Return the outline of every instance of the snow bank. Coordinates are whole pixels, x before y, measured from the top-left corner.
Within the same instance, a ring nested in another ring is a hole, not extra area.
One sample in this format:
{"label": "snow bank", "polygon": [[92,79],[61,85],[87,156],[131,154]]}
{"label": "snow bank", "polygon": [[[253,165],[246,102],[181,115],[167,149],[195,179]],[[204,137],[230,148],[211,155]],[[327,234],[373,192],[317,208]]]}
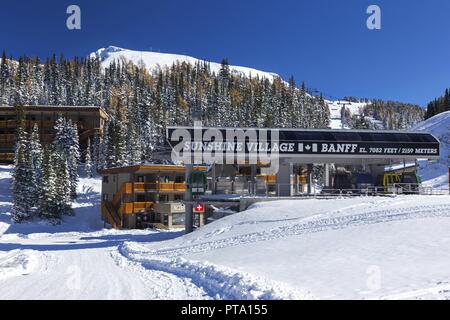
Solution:
{"label": "snow bank", "polygon": [[38,238],[51,237],[59,233],[76,234],[93,232],[103,230],[103,223],[100,218],[100,208],[101,178],[97,177],[92,178],[80,177],[78,185],[78,196],[72,205],[74,212],[74,216],[63,216],[60,224],[54,225],[46,220],[35,219],[32,221],[16,224],[12,223],[11,219],[12,201],[11,187],[12,179],[12,166],[4,165],[0,167],[0,238],[5,239],[28,238]]}
{"label": "snow bank", "polygon": [[[244,299],[248,297],[283,298],[291,297],[329,299],[385,299],[398,297],[421,298],[424,290],[434,298],[444,299],[448,297],[447,293],[430,289],[447,284],[450,276],[450,238],[447,233],[450,226],[450,198],[446,196],[400,196],[389,198],[379,198],[366,197],[328,200],[320,199],[282,201],[259,203],[247,210],[216,221],[190,234],[160,243],[126,243],[118,249],[127,258],[143,264],[147,268],[187,277],[210,294],[224,292],[224,298]],[[235,290],[229,291],[229,284]],[[239,281],[232,277],[236,274]]]}
{"label": "snow bank", "polygon": [[208,295],[217,299],[240,300],[256,300],[261,299],[265,300],[296,299],[311,299],[312,296],[293,289],[270,280],[255,276],[245,272],[239,272],[230,268],[221,267],[207,262],[188,260],[180,257],[172,259],[170,258],[153,256],[151,252],[144,247],[133,243],[126,243],[119,247],[120,253],[129,259],[140,263],[148,269],[161,271],[181,277],[189,278],[195,285],[204,289]]}

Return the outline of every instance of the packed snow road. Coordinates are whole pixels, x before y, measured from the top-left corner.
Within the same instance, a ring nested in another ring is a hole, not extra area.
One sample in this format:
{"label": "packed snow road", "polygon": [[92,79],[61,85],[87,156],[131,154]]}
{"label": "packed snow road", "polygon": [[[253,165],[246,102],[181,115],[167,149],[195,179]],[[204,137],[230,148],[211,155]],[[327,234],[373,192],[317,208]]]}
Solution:
{"label": "packed snow road", "polygon": [[34,239],[28,239],[0,242],[0,299],[170,299],[185,299],[204,298],[206,294],[187,279],[163,272],[148,270],[123,258],[115,253],[117,243],[108,241],[84,240],[79,237],[69,236],[57,236],[52,238]]}
{"label": "packed snow road", "polygon": [[209,298],[202,289],[194,285],[190,279],[155,270],[149,270],[123,257],[117,250],[118,246],[125,241],[160,241],[179,236],[180,232],[132,231],[117,231],[104,229],[99,219],[98,194],[99,181],[94,179],[82,179],[79,198],[75,206],[76,215],[72,217],[65,217],[62,225],[54,226],[44,223],[11,224],[10,168],[2,166],[0,170],[0,299],[205,299]]}

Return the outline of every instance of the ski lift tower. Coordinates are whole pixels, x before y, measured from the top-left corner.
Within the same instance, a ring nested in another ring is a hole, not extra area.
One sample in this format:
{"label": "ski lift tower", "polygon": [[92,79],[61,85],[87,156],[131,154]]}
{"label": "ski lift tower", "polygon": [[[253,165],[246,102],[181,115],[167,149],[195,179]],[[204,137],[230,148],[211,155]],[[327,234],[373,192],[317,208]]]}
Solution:
{"label": "ski lift tower", "polygon": [[[193,163],[194,159],[192,156],[189,162],[185,164],[185,180],[187,184],[188,184],[186,188],[184,197],[185,203],[185,232],[190,234],[193,230],[193,197],[192,193],[191,186],[189,186],[189,182],[191,178],[193,170]],[[193,110],[191,117],[194,123],[194,129],[196,128],[201,129],[202,125],[202,114],[200,110]]]}
{"label": "ski lift tower", "polygon": [[341,129],[344,129],[344,125],[345,111],[346,105],[345,101],[342,105],[341,110]]}

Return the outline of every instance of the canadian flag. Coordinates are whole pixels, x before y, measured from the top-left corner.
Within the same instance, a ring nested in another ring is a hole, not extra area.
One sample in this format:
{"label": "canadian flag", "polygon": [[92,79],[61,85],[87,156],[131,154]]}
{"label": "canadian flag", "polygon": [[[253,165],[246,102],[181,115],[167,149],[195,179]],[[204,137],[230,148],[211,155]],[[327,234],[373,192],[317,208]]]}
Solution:
{"label": "canadian flag", "polygon": [[193,209],[195,213],[204,213],[205,209],[204,204],[200,203],[199,203],[193,207],[195,208]]}

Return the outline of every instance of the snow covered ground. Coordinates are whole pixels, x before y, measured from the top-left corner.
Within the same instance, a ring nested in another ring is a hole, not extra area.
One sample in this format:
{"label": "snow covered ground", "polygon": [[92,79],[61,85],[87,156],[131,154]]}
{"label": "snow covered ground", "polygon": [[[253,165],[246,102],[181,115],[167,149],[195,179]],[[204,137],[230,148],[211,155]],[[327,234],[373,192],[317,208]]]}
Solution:
{"label": "snow covered ground", "polygon": [[33,299],[55,298],[64,299],[311,299],[414,299],[429,298],[450,299],[450,196],[430,196],[366,197],[328,200],[322,199],[279,201],[255,204],[246,211],[220,219],[189,235],[182,232],[142,231],[119,231],[104,229],[99,217],[99,179],[82,179],[74,217],[66,217],[62,225],[54,226],[43,223],[13,225],[10,221],[11,197],[9,191],[10,179],[10,167],[0,166],[0,299]]}
{"label": "snow covered ground", "polygon": [[263,279],[269,279],[277,284],[277,294],[286,297],[290,296],[329,299],[347,298],[351,299],[408,298],[450,298],[450,237],[447,232],[450,225],[450,197],[446,196],[405,196],[394,198],[362,198],[331,200],[311,200],[283,201],[257,204],[248,210],[219,220],[194,233],[162,243],[149,244],[128,242],[120,246],[120,252],[133,261],[142,263],[150,269],[167,270],[175,273],[190,272],[195,284],[217,274],[217,270],[211,272],[211,265],[229,268],[239,273],[249,273],[258,279],[257,283],[265,283]]}
{"label": "snow covered ground", "polygon": [[22,224],[11,224],[10,167],[0,165],[0,299],[180,299],[204,298],[205,293],[188,279],[160,271],[149,270],[129,261],[119,254],[117,250],[118,246],[125,241],[132,241],[138,243],[144,241],[160,241],[180,236],[181,232],[138,231],[120,231],[104,229],[100,219],[99,196],[101,181],[97,179],[81,179],[79,191],[80,195],[75,205],[75,217],[64,217],[62,224],[54,226],[44,222],[33,222]]}

